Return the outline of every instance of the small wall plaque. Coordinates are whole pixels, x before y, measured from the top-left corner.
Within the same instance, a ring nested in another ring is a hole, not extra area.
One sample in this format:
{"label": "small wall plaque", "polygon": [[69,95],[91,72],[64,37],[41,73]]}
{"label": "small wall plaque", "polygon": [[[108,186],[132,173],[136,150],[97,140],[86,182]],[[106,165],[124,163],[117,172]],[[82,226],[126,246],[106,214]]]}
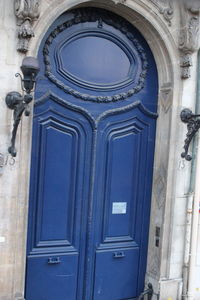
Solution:
{"label": "small wall plaque", "polygon": [[113,202],[112,207],[112,214],[126,214],[127,210],[127,202]]}

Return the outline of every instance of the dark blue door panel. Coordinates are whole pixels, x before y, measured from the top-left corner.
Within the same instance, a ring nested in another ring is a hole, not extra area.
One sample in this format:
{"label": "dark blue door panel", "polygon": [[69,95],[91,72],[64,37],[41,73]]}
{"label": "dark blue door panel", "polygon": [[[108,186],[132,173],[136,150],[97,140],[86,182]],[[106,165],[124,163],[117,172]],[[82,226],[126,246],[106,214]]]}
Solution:
{"label": "dark blue door panel", "polygon": [[142,291],[145,277],[151,197],[158,89],[156,65],[152,54],[146,42],[138,31],[123,18],[105,10],[94,8],[81,8],[63,14],[50,27],[41,44],[38,55],[41,68],[36,89],[33,123],[32,151],[27,254],[26,283],[26,300],[124,300],[136,298]]}
{"label": "dark blue door panel", "polygon": [[[153,165],[153,154],[155,135],[155,127],[156,115],[150,112],[143,107],[141,103],[135,102],[130,106],[124,107],[115,111],[109,112],[99,119],[98,129],[97,144],[96,178],[95,187],[95,217],[94,226],[96,235],[96,243],[98,252],[103,252],[106,258],[106,252],[109,256],[111,251],[124,253],[124,248],[129,247],[129,253],[137,253],[137,256],[131,255],[121,262],[126,261],[130,268],[137,271],[137,280],[134,280],[133,274],[129,271],[124,271],[124,283],[129,277],[130,272],[133,279],[130,285],[134,293],[121,297],[113,296],[112,300],[133,298],[142,292],[146,267],[147,245],[151,195],[151,185]],[[112,278],[113,274],[113,270],[106,261],[104,265],[102,257],[101,262],[101,276],[107,278]],[[98,271],[94,264],[94,273],[95,279],[98,275]],[[113,269],[115,265],[113,260]],[[95,289],[94,293],[98,293]]]}
{"label": "dark blue door panel", "polygon": [[29,283],[27,287],[26,294],[26,299],[33,300],[37,299],[44,300],[75,300],[77,291],[77,281],[78,259],[78,254],[70,255],[61,255],[59,254],[55,256],[40,256],[28,257],[27,266],[32,272],[27,274],[27,279]]}
{"label": "dark blue door panel", "polygon": [[138,264],[139,252],[137,248],[135,249],[118,249],[106,251],[97,251],[96,255],[95,270],[95,278],[94,295],[93,300],[112,300],[125,299],[132,298],[137,296],[137,292],[138,268]]}
{"label": "dark blue door panel", "polygon": [[[90,166],[92,143],[92,123],[89,117],[85,117],[84,112],[82,115],[82,109],[71,107],[68,103],[63,101],[57,97],[49,95],[35,102],[33,128],[32,161],[30,192],[29,219],[27,253],[28,254],[26,275],[26,300],[36,299],[56,299],[56,291],[58,288],[58,299],[69,299],[76,300],[81,298],[77,291],[82,291],[83,279],[83,272],[80,271],[80,266],[84,265],[85,256],[84,249],[86,241],[86,221],[84,217],[88,209],[88,205],[90,180]],[[61,263],[48,263],[48,258],[60,257]],[[68,279],[68,270],[70,270],[71,274]],[[35,288],[34,294],[32,292],[33,284]],[[67,293],[69,289],[72,289],[71,293]],[[50,293],[46,294],[48,291],[48,285]],[[65,295],[71,295],[69,298]],[[43,291],[44,296],[41,296]]]}

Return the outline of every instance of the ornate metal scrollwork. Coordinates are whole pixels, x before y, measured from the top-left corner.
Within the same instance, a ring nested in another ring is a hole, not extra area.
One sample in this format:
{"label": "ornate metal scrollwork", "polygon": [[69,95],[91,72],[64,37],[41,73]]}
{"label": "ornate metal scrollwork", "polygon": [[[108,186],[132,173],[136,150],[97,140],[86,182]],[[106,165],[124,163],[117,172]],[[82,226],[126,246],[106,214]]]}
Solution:
{"label": "ornate metal scrollwork", "polygon": [[25,112],[25,115],[28,116],[30,115],[29,104],[33,99],[33,97],[31,94],[34,88],[36,80],[36,77],[39,71],[39,64],[36,58],[32,57],[25,57],[23,60],[21,67],[21,70],[23,74],[23,77],[18,73],[14,76],[18,77],[19,75],[21,80],[21,85],[22,91],[25,93],[21,94],[16,91],[9,92],[6,96],[5,100],[6,104],[9,109],[13,110],[13,118],[14,120],[11,141],[11,145],[8,149],[8,151],[14,158],[16,155],[15,143],[17,131],[23,112]]}
{"label": "ornate metal scrollwork", "polygon": [[6,99],[6,103],[9,108],[13,110],[13,120],[14,118],[13,126],[11,142],[11,146],[8,148],[8,152],[13,156],[11,157],[15,157],[16,155],[15,143],[17,130],[23,113],[25,110],[25,115],[28,116],[30,115],[30,111],[28,105],[32,100],[33,99],[32,95],[28,94],[23,97],[20,93],[14,91],[7,94]]}
{"label": "ornate metal scrollwork", "polygon": [[186,159],[187,161],[191,161],[192,159],[192,157],[189,153],[188,155],[189,146],[194,136],[200,127],[200,119],[195,120],[195,118],[200,117],[200,114],[193,114],[191,110],[186,108],[182,110],[180,115],[181,121],[187,124],[187,126],[188,132],[187,132],[185,141],[184,148],[185,151],[181,153],[181,157]]}

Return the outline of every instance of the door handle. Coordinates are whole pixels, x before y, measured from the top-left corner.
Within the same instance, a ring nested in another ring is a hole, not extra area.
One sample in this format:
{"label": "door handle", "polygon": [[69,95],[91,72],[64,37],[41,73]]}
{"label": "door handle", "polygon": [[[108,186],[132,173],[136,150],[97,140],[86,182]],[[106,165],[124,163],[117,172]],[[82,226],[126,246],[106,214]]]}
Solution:
{"label": "door handle", "polygon": [[48,264],[57,264],[61,263],[60,257],[52,257],[48,258]]}
{"label": "door handle", "polygon": [[125,257],[125,255],[123,251],[119,251],[121,252],[114,252],[113,255],[114,258],[121,258]]}

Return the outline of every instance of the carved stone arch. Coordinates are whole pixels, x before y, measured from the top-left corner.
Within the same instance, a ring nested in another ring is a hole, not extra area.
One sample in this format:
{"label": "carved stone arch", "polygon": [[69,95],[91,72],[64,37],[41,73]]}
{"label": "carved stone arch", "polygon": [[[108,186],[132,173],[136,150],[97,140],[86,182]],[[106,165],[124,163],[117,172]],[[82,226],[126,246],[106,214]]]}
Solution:
{"label": "carved stone arch", "polygon": [[[42,39],[50,26],[61,14],[70,9],[78,7],[89,6],[104,8],[122,16],[135,26],[141,33],[149,44],[155,58],[157,65],[159,81],[158,109],[159,119],[158,117],[155,157],[153,186],[152,203],[152,214],[158,217],[153,218],[150,226],[149,247],[149,258],[147,278],[155,283],[155,292],[158,292],[159,280],[160,277],[168,277],[169,267],[167,263],[170,254],[170,250],[161,251],[162,243],[160,248],[155,248],[154,236],[156,226],[160,227],[163,239],[168,239],[170,244],[170,223],[165,219],[165,215],[169,215],[172,208],[171,201],[175,192],[175,181],[173,169],[176,157],[169,159],[169,153],[175,151],[175,144],[169,141],[176,140],[178,133],[172,130],[172,125],[177,126],[179,121],[177,117],[177,110],[180,93],[180,80],[179,57],[179,52],[173,38],[170,33],[168,24],[159,15],[157,16],[150,8],[149,1],[143,2],[139,0],[131,1],[116,1],[112,0],[106,1],[102,0],[90,1],[71,0],[65,1],[45,1],[49,3],[45,11],[42,12],[39,20],[34,26],[35,38],[30,41],[28,55],[36,56]],[[26,149],[22,164],[27,165],[21,177],[22,188],[27,191],[24,196],[24,202],[28,203],[28,187],[24,183],[24,173],[27,179],[30,171],[30,156],[31,136],[30,131],[27,135],[27,130],[23,124],[21,149]],[[26,238],[26,230],[23,228],[24,235],[23,239],[16,236],[17,243],[22,243]],[[19,264],[16,262],[15,273],[19,274]],[[24,227],[26,227],[27,217],[27,211],[25,210],[24,214],[26,218],[24,221]],[[22,273],[21,284],[21,288],[23,285],[24,275]],[[19,286],[19,280],[16,279],[16,286]],[[29,118],[29,129],[31,126],[31,118]],[[159,198],[162,192],[162,202]],[[23,246],[25,258],[25,243]],[[20,286],[17,290],[19,292]]]}

